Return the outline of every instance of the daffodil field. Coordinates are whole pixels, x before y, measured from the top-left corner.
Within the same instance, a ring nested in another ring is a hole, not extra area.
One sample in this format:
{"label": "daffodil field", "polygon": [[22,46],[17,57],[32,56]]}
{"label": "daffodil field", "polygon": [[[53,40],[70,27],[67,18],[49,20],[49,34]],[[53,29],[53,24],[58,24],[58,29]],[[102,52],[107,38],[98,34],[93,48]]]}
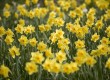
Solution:
{"label": "daffodil field", "polygon": [[110,80],[110,0],[44,0],[44,4],[42,5],[38,2],[41,0],[22,0],[25,2],[21,4],[13,0],[11,3],[12,4],[6,3],[3,9],[0,13],[1,13],[0,20],[0,80]]}

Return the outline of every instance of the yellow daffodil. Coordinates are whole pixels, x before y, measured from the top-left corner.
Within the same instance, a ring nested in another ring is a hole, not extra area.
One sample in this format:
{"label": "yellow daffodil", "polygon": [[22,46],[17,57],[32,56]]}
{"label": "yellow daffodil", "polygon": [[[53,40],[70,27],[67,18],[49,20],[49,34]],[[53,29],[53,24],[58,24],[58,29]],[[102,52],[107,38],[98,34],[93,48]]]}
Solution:
{"label": "yellow daffodil", "polygon": [[72,73],[71,72],[71,67],[69,63],[66,63],[62,65],[62,72],[68,74]]}
{"label": "yellow daffodil", "polygon": [[36,38],[31,38],[33,39],[29,39],[29,44],[33,47],[35,47],[37,43]]}
{"label": "yellow daffodil", "polygon": [[43,42],[39,42],[37,48],[38,50],[42,52],[46,50],[47,45]]}
{"label": "yellow daffodil", "polygon": [[14,40],[12,36],[6,36],[5,41],[7,44],[7,45],[11,45]]}
{"label": "yellow daffodil", "polygon": [[18,40],[22,46],[23,45],[26,46],[28,42],[28,40],[26,36],[22,35]]}
{"label": "yellow daffodil", "polygon": [[17,27],[15,27],[16,32],[19,33],[23,34],[24,28],[22,25],[18,24],[17,23]]}
{"label": "yellow daffodil", "polygon": [[0,66],[0,75],[2,75],[6,78],[7,77],[9,77],[9,72],[11,72],[9,68],[3,64],[3,65]]}
{"label": "yellow daffodil", "polygon": [[83,40],[79,40],[79,39],[75,42],[76,48],[84,48],[85,46],[85,42]]}
{"label": "yellow daffodil", "polygon": [[96,62],[97,61],[93,58],[95,57],[89,56],[87,57],[86,58],[86,64],[92,67],[93,67]]}
{"label": "yellow daffodil", "polygon": [[14,34],[12,30],[8,28],[6,32],[7,36],[13,36]]}
{"label": "yellow daffodil", "polygon": [[97,35],[97,33],[96,33],[92,35],[91,41],[92,41],[96,42],[99,38],[101,36]]}
{"label": "yellow daffodil", "polygon": [[11,14],[10,11],[6,10],[6,12],[5,10],[3,14],[6,18],[10,17]]}
{"label": "yellow daffodil", "polygon": [[2,37],[5,33],[5,28],[2,26],[0,26],[0,37]]}
{"label": "yellow daffodil", "polygon": [[32,52],[31,55],[32,56],[30,60],[36,62],[34,63],[42,64],[42,62],[44,59],[44,57],[42,53],[38,52]]}
{"label": "yellow daffodil", "polygon": [[29,75],[33,75],[31,74],[38,72],[38,66],[33,62],[26,62],[25,70],[27,71]]}
{"label": "yellow daffodil", "polygon": [[56,52],[56,60],[57,60],[61,63],[68,58],[66,58],[66,53],[65,53],[61,51],[60,50],[57,54]]}
{"label": "yellow daffodil", "polygon": [[12,57],[15,58],[15,56],[19,56],[20,54],[20,50],[19,52],[20,49],[15,46],[14,46],[10,48],[9,47],[9,52]]}

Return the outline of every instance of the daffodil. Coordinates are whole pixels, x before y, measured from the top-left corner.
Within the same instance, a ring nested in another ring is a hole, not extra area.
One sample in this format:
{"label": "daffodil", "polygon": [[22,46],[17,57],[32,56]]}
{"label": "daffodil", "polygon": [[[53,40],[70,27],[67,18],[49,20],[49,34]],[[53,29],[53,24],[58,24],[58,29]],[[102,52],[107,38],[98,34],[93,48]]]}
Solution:
{"label": "daffodil", "polygon": [[22,34],[23,34],[24,28],[22,25],[18,24],[17,23],[17,27],[15,27],[16,32]]}
{"label": "daffodil", "polygon": [[38,0],[32,0],[33,5],[34,4],[37,4]]}
{"label": "daffodil", "polygon": [[33,47],[35,47],[37,43],[37,42],[36,38],[31,38],[33,39],[29,39],[29,44]]}
{"label": "daffodil", "polygon": [[10,11],[6,10],[6,12],[5,10],[3,14],[6,18],[10,17],[11,14]]}
{"label": "daffodil", "polygon": [[5,28],[2,26],[0,26],[0,37],[2,37],[5,33]]}
{"label": "daffodil", "polygon": [[79,39],[75,42],[76,48],[84,48],[85,47],[85,43],[84,40],[79,40]]}
{"label": "daffodil", "polygon": [[68,76],[71,72],[71,67],[69,63],[66,63],[62,65],[62,72],[68,74]]}
{"label": "daffodil", "polygon": [[36,62],[34,63],[42,64],[42,63],[44,59],[44,57],[42,53],[38,52],[32,52],[31,54],[32,56],[30,60]]}
{"label": "daffodil", "polygon": [[48,58],[52,58],[53,56],[53,54],[51,50],[51,46],[50,48],[45,50],[45,56]]}
{"label": "daffodil", "polygon": [[89,56],[87,56],[86,59],[86,64],[92,67],[94,66],[97,61],[93,58],[95,57]]}
{"label": "daffodil", "polygon": [[42,41],[43,42],[39,42],[37,48],[38,50],[42,52],[46,50],[47,45]]}
{"label": "daffodil", "polygon": [[22,35],[18,40],[22,46],[23,44],[25,47],[28,43],[28,40],[26,36]]}
{"label": "daffodil", "polygon": [[32,75],[34,73],[38,72],[38,66],[33,62],[27,62],[25,68],[25,70],[29,73],[27,74]]}
{"label": "daffodil", "polygon": [[95,42],[99,39],[100,36],[99,35],[98,36],[96,32],[94,35],[93,33],[91,40]]}
{"label": "daffodil", "polygon": [[0,75],[2,75],[6,78],[7,77],[9,77],[9,72],[11,72],[9,68],[3,64],[3,65],[0,66]]}
{"label": "daffodil", "polygon": [[9,52],[12,57],[15,58],[15,56],[19,56],[20,54],[20,50],[19,52],[20,49],[15,46],[14,46],[10,48],[9,47]]}
{"label": "daffodil", "polygon": [[56,60],[57,60],[61,63],[68,58],[66,58],[66,53],[65,53],[61,51],[60,50],[57,54],[56,52]]}
{"label": "daffodil", "polygon": [[49,73],[51,71],[52,67],[52,60],[51,60],[47,58],[43,64],[42,67],[43,65],[43,69],[48,71]]}
{"label": "daffodil", "polygon": [[6,32],[7,36],[13,36],[14,34],[12,30],[8,28]]}
{"label": "daffodil", "polygon": [[71,73],[73,73],[79,70],[79,68],[76,62],[71,62],[70,65],[71,69]]}
{"label": "daffodil", "polygon": [[52,66],[52,67],[51,71],[55,73],[59,73],[61,70],[61,64],[56,62],[54,62]]}
{"label": "daffodil", "polygon": [[11,45],[13,41],[14,41],[13,36],[6,36],[5,41],[7,44],[7,45]]}

